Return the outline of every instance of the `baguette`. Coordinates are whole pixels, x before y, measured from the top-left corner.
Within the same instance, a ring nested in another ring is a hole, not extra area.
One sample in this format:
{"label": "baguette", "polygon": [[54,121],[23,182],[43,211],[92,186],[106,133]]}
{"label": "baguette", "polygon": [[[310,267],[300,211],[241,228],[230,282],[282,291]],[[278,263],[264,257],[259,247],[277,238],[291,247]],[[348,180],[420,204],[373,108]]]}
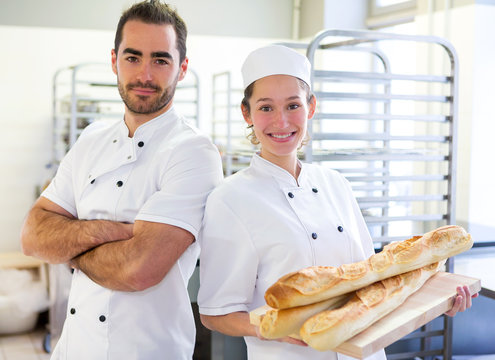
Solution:
{"label": "baguette", "polygon": [[364,288],[357,290],[348,302],[338,309],[324,311],[308,319],[300,329],[301,338],[311,347],[320,351],[332,350],[348,339],[362,331],[398,307],[413,293],[421,288],[425,282],[443,266],[444,260],[412,271],[379,281]]}
{"label": "baguette", "polygon": [[336,308],[341,306],[349,299],[350,295],[342,295],[321,302],[288,309],[270,309],[263,316],[259,325],[260,333],[264,338],[271,339],[275,339],[289,336],[299,338],[299,330],[305,321],[312,316],[322,311]]}
{"label": "baguette", "polygon": [[341,265],[340,267],[324,266],[309,267],[283,276],[265,292],[265,302],[273,308],[282,309],[304,305],[318,302],[356,290],[378,281],[428,265],[458,254],[471,248],[473,243],[471,236],[461,227],[452,225],[438,228],[421,236],[416,236],[410,239],[386,245],[380,253],[372,255],[369,259],[354,263]]}

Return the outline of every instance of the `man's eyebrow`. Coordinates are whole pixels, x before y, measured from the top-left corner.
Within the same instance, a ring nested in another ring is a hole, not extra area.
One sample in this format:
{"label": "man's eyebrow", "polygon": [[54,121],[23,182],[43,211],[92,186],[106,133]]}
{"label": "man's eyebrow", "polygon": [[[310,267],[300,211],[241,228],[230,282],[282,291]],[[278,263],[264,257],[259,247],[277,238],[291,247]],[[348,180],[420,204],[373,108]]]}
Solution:
{"label": "man's eyebrow", "polygon": [[152,54],[151,54],[153,58],[167,58],[173,60],[173,58],[171,54],[169,52],[165,51],[158,51],[156,52],[152,52]]}
{"label": "man's eyebrow", "polygon": [[[173,60],[173,57],[169,52],[165,51],[158,51],[156,52],[152,52],[151,55],[154,58],[165,58]],[[123,50],[123,53],[126,54],[126,53],[138,56],[143,56],[143,54],[141,51],[131,48],[127,48]]]}
{"label": "man's eyebrow", "polygon": [[127,53],[135,55],[142,56],[142,52],[141,51],[130,48],[127,48],[123,50],[124,55],[125,54]]}

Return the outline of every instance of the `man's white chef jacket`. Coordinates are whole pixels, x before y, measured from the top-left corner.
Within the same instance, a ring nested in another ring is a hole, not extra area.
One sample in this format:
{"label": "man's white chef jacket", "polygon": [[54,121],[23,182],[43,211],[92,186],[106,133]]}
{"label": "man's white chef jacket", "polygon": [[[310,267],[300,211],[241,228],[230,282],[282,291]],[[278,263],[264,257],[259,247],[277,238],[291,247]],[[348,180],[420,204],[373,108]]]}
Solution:
{"label": "man's white chef jacket", "polygon": [[[182,228],[197,236],[200,227],[207,195],[223,179],[221,161],[217,150],[209,139],[184,122],[173,109],[140,126],[132,138],[128,138],[128,129],[123,120],[111,125],[92,124],[86,129],[62,162],[55,178],[42,195],[61,206],[79,219],[102,219],[132,223],[136,220],[164,223]],[[195,326],[187,289],[187,283],[195,267],[199,250],[198,243],[193,243],[181,257],[159,284],[141,292],[123,292],[109,290],[93,282],[81,271],[75,270],[69,297],[67,316],[61,337],[51,359],[83,360],[163,359],[178,360],[192,358],[195,340]]]}
{"label": "man's white chef jacket", "polygon": [[[201,247],[200,266],[200,289],[198,297],[200,313],[207,315],[221,315],[240,311],[248,312],[265,304],[264,293],[274,282],[287,273],[307,267],[320,265],[333,266],[364,260],[374,253],[372,241],[348,181],[336,171],[311,164],[303,164],[297,181],[285,170],[255,155],[249,167],[229,177],[209,195],[206,207],[202,230],[199,237]],[[245,337],[249,360],[298,360],[343,359],[347,357],[333,352],[320,352],[311,348],[272,341],[263,341],[253,337]],[[374,355],[374,359],[383,359],[386,355],[381,351]]]}

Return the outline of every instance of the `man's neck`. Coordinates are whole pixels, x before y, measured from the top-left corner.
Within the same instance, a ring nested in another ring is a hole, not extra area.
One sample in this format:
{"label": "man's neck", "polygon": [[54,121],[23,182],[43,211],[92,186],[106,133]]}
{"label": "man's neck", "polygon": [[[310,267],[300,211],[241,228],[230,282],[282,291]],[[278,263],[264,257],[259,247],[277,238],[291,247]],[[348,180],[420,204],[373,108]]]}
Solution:
{"label": "man's neck", "polygon": [[155,118],[165,113],[171,108],[171,103],[155,113],[147,114],[141,114],[135,113],[131,111],[126,107],[125,111],[124,120],[127,127],[129,131],[129,136],[131,139],[134,135],[138,127]]}

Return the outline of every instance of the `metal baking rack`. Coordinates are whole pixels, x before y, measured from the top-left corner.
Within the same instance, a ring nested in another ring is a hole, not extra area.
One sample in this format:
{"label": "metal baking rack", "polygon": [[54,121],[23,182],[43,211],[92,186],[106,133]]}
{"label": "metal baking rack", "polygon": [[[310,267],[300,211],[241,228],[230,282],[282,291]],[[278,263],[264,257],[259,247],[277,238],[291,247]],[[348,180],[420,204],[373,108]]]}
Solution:
{"label": "metal baking rack", "polygon": [[[450,43],[438,37],[401,35],[366,31],[328,30],[317,34],[309,44],[282,43],[288,46],[304,51],[312,64],[312,89],[316,96],[318,105],[316,115],[309,123],[310,142],[299,156],[303,161],[322,164],[340,171],[349,181],[354,191],[377,250],[390,242],[421,234],[443,225],[455,223],[456,150],[457,144],[457,55]],[[239,106],[243,92],[232,85],[231,73],[214,75],[213,114],[212,137],[223,151],[225,172],[227,176],[248,164],[254,150],[239,131],[244,128]],[[388,359],[431,358],[438,355],[450,360],[452,356],[452,320],[444,316],[419,329],[386,349]],[[395,46],[405,46],[414,65],[405,69],[390,52]],[[453,261],[448,260],[447,271],[453,271]],[[428,56],[419,57],[420,52]]]}
{"label": "metal baking rack", "polygon": [[[455,223],[457,88],[457,55],[450,43],[440,38],[428,36],[413,36],[364,31],[327,30],[316,35],[307,48],[307,56],[312,64],[312,87],[318,102],[318,111],[309,126],[310,142],[305,150],[305,161],[329,166],[343,173],[352,186],[377,249],[395,240],[403,240],[417,234],[421,234],[443,225]],[[452,320],[444,315],[443,328],[437,330],[432,323],[407,336],[404,340],[420,341],[420,350],[386,355],[390,360],[441,355],[445,359],[451,359]],[[415,66],[404,68],[393,60],[390,50],[399,48],[409,52]],[[448,261],[447,270],[453,271],[453,261]],[[419,57],[419,50],[427,57]]]}
{"label": "metal baking rack", "polygon": [[256,152],[256,147],[250,143],[246,137],[247,131],[247,126],[243,119],[240,106],[243,96],[243,91],[241,87],[236,85],[238,82],[234,80],[231,72],[228,71],[220,73],[214,74],[212,81],[213,88],[212,93],[212,111],[211,134],[213,143],[217,146],[222,157],[223,167],[225,176],[229,176],[247,166],[252,156]]}
{"label": "metal baking rack", "polygon": [[[115,75],[112,71],[110,64],[94,63],[85,63],[59,69],[54,75],[53,80],[52,116],[53,120],[53,162],[56,166],[75,142],[82,131],[86,126],[95,121],[115,120],[123,117],[124,111],[124,106],[119,93]],[[199,126],[199,79],[194,70],[188,69],[186,77],[177,84],[176,93],[174,97],[174,104],[181,114],[190,122],[197,127]]]}

